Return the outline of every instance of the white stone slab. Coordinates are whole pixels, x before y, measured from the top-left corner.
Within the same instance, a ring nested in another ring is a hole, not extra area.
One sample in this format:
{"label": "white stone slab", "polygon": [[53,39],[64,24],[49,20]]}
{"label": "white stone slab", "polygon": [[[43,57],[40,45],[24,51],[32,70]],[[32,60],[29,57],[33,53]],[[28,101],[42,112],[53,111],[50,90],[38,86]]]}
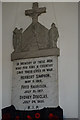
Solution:
{"label": "white stone slab", "polygon": [[58,102],[58,77],[57,72],[58,74],[57,67],[58,57],[54,56],[49,56],[51,57],[42,57],[38,58],[28,59],[17,60],[13,61],[13,71],[12,88],[12,104],[17,108],[15,109],[22,110],[32,110],[41,109],[45,107],[57,107],[59,105]]}

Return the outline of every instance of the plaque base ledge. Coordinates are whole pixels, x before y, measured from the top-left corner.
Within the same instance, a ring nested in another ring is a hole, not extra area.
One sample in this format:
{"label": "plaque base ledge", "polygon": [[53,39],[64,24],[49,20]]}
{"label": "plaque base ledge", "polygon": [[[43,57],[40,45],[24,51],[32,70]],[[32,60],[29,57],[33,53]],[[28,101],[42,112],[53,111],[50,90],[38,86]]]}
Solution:
{"label": "plaque base ledge", "polygon": [[30,51],[25,52],[27,51],[23,52],[16,52],[14,51],[11,55],[11,61],[22,59],[36,58],[41,57],[55,56],[59,56],[60,55],[60,51],[59,48],[53,48],[51,49],[47,49],[32,51],[34,50]]}

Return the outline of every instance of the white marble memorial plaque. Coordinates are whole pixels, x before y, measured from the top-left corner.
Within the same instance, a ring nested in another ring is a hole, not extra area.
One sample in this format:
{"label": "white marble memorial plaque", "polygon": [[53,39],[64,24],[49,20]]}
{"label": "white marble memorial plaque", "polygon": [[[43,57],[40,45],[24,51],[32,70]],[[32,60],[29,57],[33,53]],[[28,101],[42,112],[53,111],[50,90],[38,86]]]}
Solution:
{"label": "white marble memorial plaque", "polygon": [[32,110],[41,109],[45,107],[57,107],[58,105],[58,84],[57,71],[58,57],[56,56],[52,56],[48,57],[44,57],[28,59],[14,60],[13,63],[13,73],[12,90],[12,103],[15,107],[16,109],[21,110]]}

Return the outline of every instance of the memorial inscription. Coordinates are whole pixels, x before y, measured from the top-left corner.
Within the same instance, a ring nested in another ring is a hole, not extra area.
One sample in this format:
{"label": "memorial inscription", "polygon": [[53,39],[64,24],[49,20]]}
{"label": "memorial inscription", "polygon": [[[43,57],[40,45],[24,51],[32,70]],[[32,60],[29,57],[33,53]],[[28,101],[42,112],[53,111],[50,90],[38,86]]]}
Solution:
{"label": "memorial inscription", "polygon": [[[13,69],[13,90],[14,88],[13,92],[12,101],[14,98],[13,104],[19,108],[17,109],[27,109],[31,110],[36,109],[40,109],[44,107],[50,107],[57,106],[58,104],[58,92],[57,85],[58,87],[57,80],[57,57],[51,56],[53,57],[46,57],[30,59],[21,60],[17,60],[14,62]],[[54,94],[56,95],[53,95]]]}
{"label": "memorial inscription", "polygon": [[38,3],[33,3],[33,5],[32,10],[26,10],[25,13],[26,16],[30,16],[32,19],[32,23],[24,32],[22,28],[18,29],[19,28],[15,28],[13,32],[13,45],[14,51],[11,55],[11,59],[13,62],[13,71],[12,90],[12,103],[15,107],[16,109],[21,110],[32,110],[41,109],[45,107],[56,107],[59,105],[58,100],[58,64],[59,48],[57,48],[57,41],[59,36],[58,31],[54,23],[52,23],[51,27],[49,30],[38,22],[38,16],[41,14],[46,12],[46,8],[45,7],[41,8],[38,7]]}

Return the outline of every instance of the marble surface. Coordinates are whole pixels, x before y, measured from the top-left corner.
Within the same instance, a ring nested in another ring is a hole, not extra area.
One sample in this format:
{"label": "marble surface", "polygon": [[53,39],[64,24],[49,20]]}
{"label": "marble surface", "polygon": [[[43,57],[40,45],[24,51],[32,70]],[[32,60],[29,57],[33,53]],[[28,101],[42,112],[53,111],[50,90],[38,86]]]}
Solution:
{"label": "marble surface", "polygon": [[13,63],[13,70],[12,87],[12,103],[15,107],[16,109],[21,110],[32,110],[41,109],[45,107],[57,107],[59,105],[58,94],[58,69],[57,71],[58,63],[58,57],[56,56],[52,56],[48,57],[44,57],[28,59],[14,60]]}

